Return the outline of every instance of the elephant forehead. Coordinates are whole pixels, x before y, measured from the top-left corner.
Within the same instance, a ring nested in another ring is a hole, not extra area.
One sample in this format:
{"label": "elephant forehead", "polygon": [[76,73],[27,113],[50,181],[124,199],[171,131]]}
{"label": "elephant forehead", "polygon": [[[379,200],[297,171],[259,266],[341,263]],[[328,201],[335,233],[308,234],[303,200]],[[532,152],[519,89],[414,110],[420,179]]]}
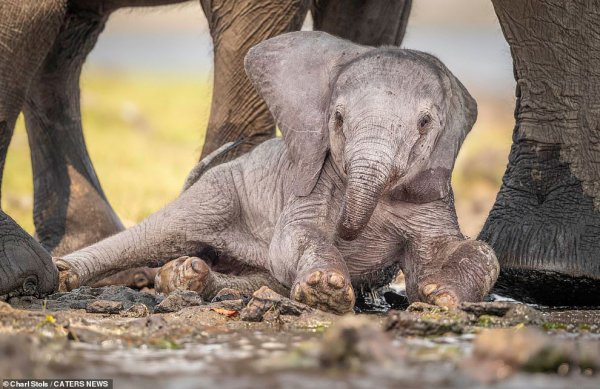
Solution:
{"label": "elephant forehead", "polygon": [[337,79],[336,88],[339,92],[366,91],[373,92],[379,90],[392,95],[398,95],[408,93],[426,96],[445,96],[445,90],[443,80],[439,70],[427,62],[419,58],[398,55],[388,52],[379,53],[375,50],[352,62],[342,69]]}

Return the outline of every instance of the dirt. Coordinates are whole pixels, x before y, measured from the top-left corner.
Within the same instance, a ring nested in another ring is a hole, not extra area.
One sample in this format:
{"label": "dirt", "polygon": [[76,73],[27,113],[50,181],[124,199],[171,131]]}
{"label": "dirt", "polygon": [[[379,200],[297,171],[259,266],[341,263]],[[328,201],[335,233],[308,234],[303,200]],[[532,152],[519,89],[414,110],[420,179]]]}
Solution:
{"label": "dirt", "polygon": [[[288,299],[264,287],[248,300],[233,291],[221,294],[219,301],[205,302],[190,293],[178,293],[169,298],[121,287],[84,288],[68,293],[55,294],[44,300],[32,298],[12,298],[6,303],[0,302],[0,378],[114,378],[115,388],[180,387],[267,388],[276,387],[311,388],[331,386],[336,388],[413,387],[479,387],[492,383],[497,387],[560,388],[564,387],[595,388],[600,386],[600,310],[549,309],[504,301],[464,304],[458,310],[446,310],[418,302],[403,310],[374,309],[377,313],[340,316],[324,313]],[[394,288],[383,291],[391,301],[402,301],[402,295],[391,298]],[[366,300],[377,300],[371,294]]]}

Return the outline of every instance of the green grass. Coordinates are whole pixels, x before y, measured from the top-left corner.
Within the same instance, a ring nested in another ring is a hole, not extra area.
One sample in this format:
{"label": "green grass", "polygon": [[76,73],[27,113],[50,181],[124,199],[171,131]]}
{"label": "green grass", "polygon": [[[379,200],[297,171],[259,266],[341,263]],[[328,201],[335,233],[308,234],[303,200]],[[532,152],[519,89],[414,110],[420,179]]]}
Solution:
{"label": "green grass", "polygon": [[[138,222],[177,196],[189,171],[199,156],[209,115],[211,94],[211,86],[208,75],[203,77],[110,74],[86,73],[82,80],[82,106],[84,134],[91,157],[105,192],[116,211],[126,224]],[[22,118],[20,118],[9,150],[3,182],[2,208],[30,233],[34,232],[32,217],[32,178],[28,144]]]}
{"label": "green grass", "polygon": [[[199,157],[209,114],[212,88],[209,75],[189,77],[185,75],[125,74],[85,72],[82,81],[82,104],[84,131],[89,151],[103,187],[111,203],[126,225],[137,223],[177,196],[187,174]],[[508,152],[511,143],[512,105],[506,102],[502,105],[492,101],[479,101],[481,114],[475,127],[465,142],[457,160],[453,178],[457,210],[462,229],[467,235],[475,236],[481,227],[494,200],[506,165]],[[32,217],[32,181],[28,145],[22,119],[20,118],[9,151],[2,188],[2,208],[30,233],[34,232]]]}

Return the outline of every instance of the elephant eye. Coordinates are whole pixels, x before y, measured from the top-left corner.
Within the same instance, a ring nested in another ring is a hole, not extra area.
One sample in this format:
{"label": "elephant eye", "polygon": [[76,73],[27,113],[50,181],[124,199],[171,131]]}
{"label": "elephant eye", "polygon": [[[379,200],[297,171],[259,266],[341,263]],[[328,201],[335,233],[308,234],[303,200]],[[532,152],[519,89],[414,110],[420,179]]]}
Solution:
{"label": "elephant eye", "polygon": [[418,123],[418,130],[421,135],[422,135],[426,134],[432,119],[430,115],[427,114],[422,117],[421,118]]}
{"label": "elephant eye", "polygon": [[343,118],[340,112],[338,111],[336,111],[335,114],[335,121],[336,125],[338,128],[342,126],[343,124]]}

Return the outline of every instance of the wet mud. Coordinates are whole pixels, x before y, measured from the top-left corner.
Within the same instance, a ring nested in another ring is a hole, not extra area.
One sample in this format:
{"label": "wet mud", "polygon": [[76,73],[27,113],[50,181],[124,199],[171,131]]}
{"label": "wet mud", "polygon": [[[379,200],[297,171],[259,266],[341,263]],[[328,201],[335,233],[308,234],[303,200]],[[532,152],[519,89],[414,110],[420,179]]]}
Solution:
{"label": "wet mud", "polygon": [[231,290],[223,292],[213,301],[207,302],[190,292],[178,291],[165,298],[150,291],[137,291],[124,287],[83,287],[68,293],[57,293],[42,300],[29,297],[10,298],[0,304],[0,378],[114,378],[115,387],[141,387],[192,388],[218,385],[223,388],[310,388],[331,386],[338,388],[437,387],[448,388],[480,387],[490,384],[502,388],[595,388],[600,387],[600,310],[547,309],[506,301],[464,304],[454,311],[419,303],[389,310],[390,302],[403,302],[402,294],[391,296],[395,289],[386,289],[387,297],[370,310],[367,303],[379,301],[373,293],[366,297],[362,313],[339,316],[319,311],[288,299],[266,288],[247,298]]}

